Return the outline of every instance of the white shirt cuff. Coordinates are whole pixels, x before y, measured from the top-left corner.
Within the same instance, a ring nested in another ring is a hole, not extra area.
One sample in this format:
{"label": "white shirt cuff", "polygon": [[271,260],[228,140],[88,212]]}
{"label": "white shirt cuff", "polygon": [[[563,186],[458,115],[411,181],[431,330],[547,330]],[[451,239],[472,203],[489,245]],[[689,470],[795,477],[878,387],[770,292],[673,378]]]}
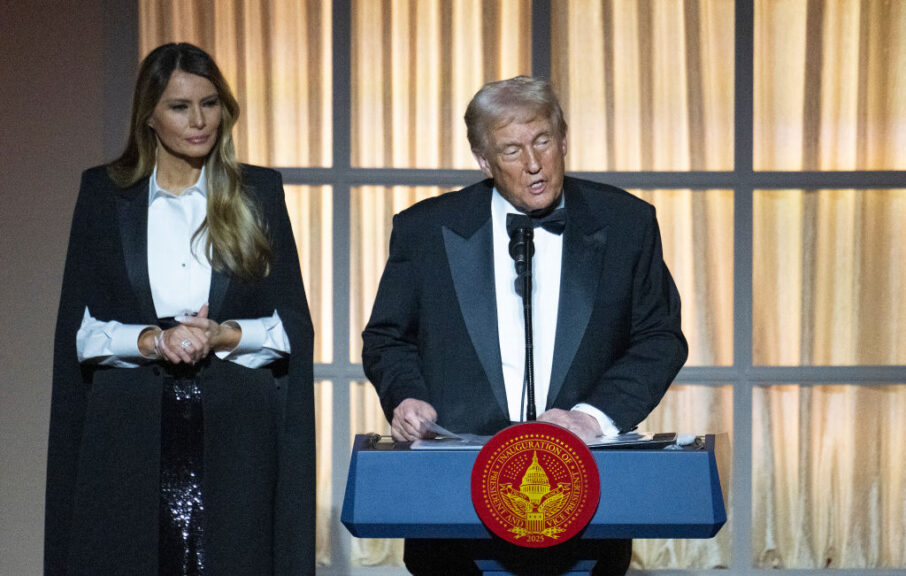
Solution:
{"label": "white shirt cuff", "polygon": [[261,367],[280,357],[290,353],[290,342],[278,313],[275,310],[271,317],[251,319],[231,320],[241,328],[240,342],[234,349],[227,351],[218,351],[214,353],[222,360],[229,360],[251,368]]}
{"label": "white shirt cuff", "polygon": [[263,319],[245,319],[241,320],[232,320],[241,328],[241,333],[240,340],[237,346],[231,350],[216,351],[217,356],[222,359],[232,355],[238,355],[260,351],[265,345],[267,338],[267,328],[264,323]]}
{"label": "white shirt cuff", "polygon": [[150,327],[146,325],[139,325],[112,323],[108,323],[105,332],[109,338],[109,344],[111,355],[120,358],[143,358],[138,347],[138,339],[141,332]]}
{"label": "white shirt cuff", "polygon": [[612,437],[619,435],[619,430],[614,424],[611,418],[603,412],[590,404],[584,403],[579,403],[571,409],[588,414],[596,419],[601,429],[603,436]]}

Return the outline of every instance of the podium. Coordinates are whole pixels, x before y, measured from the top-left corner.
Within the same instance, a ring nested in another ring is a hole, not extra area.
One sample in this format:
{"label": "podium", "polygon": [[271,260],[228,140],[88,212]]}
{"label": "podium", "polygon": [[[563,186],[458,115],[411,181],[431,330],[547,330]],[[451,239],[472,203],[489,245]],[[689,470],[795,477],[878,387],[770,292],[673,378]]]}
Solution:
{"label": "podium", "polygon": [[[471,501],[471,472],[478,450],[409,450],[409,444],[381,440],[377,435],[357,435],[354,442],[341,517],[341,521],[354,536],[365,538],[444,538],[476,540],[476,562],[487,576],[507,574],[493,559],[480,557],[493,537],[478,518]],[[602,483],[600,501],[594,516],[580,538],[591,546],[596,539],[617,538],[709,538],[715,536],[726,521],[725,502],[720,482],[723,474],[719,473],[717,439],[725,436],[706,435],[703,442],[677,450],[655,449],[592,449]],[[587,574],[592,563],[580,560],[569,574]]]}

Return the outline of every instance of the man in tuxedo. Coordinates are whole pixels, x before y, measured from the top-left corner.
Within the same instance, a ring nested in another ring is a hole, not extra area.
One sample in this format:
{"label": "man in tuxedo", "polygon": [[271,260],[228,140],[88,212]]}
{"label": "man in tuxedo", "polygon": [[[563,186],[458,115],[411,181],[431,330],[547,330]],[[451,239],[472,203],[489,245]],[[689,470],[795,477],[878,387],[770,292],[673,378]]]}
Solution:
{"label": "man in tuxedo", "polygon": [[[508,248],[511,238],[506,222],[528,217],[534,236],[532,303],[535,403],[538,420],[559,424],[585,439],[633,430],[658,403],[687,357],[687,346],[680,327],[680,297],[663,259],[655,209],[622,189],[564,176],[568,127],[552,87],[545,81],[522,76],[485,85],[471,100],[465,115],[469,141],[478,164],[488,179],[464,189],[423,201],[395,216],[389,256],[369,322],[363,334],[363,366],[378,393],[395,440],[406,441],[433,436],[427,424],[434,421],[452,431],[492,434],[526,417],[523,301],[517,290],[517,275]],[[465,556],[467,542],[440,544],[429,541],[406,541],[405,564],[416,575],[478,573]],[[596,542],[598,561],[592,575],[625,574],[631,554],[631,540]],[[538,573],[556,553],[532,557],[530,573]]]}

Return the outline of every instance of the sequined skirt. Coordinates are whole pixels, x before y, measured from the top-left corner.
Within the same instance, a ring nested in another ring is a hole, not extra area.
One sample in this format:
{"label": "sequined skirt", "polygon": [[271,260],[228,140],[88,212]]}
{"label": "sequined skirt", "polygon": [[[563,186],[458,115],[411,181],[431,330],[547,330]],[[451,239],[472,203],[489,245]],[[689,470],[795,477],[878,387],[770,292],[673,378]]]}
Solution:
{"label": "sequined skirt", "polygon": [[159,576],[204,576],[205,554],[203,543],[204,524],[203,471],[203,425],[202,392],[195,377],[165,377],[162,396],[159,531]]}

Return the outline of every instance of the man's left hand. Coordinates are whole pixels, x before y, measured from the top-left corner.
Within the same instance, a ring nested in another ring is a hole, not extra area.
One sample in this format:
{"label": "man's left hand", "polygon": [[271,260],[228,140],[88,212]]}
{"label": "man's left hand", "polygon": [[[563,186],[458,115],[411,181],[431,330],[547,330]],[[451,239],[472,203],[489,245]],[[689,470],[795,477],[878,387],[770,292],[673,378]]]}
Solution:
{"label": "man's left hand", "polygon": [[547,422],[559,425],[567,429],[578,436],[582,440],[587,442],[602,434],[599,424],[595,418],[587,413],[576,410],[564,410],[555,408],[545,412],[538,417],[538,421]]}

